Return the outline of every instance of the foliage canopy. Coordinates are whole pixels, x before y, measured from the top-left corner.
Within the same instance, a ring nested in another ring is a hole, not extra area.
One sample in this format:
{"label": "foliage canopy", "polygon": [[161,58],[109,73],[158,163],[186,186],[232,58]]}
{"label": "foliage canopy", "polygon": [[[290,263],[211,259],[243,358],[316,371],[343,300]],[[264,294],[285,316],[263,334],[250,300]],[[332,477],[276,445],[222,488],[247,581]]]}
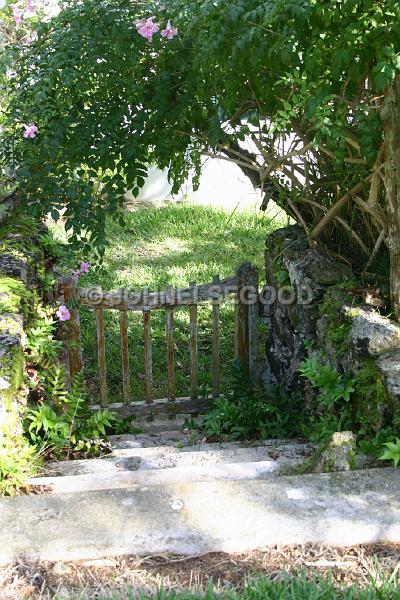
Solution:
{"label": "foliage canopy", "polygon": [[[236,0],[178,0],[145,2],[138,0],[66,0],[59,16],[38,26],[36,41],[24,48],[17,63],[8,110],[8,138],[2,154],[17,167],[17,177],[24,186],[33,210],[59,213],[65,206],[67,225],[77,240],[83,228],[100,244],[104,243],[104,215],[118,215],[126,188],[140,191],[150,162],[167,169],[176,191],[192,169],[199,175],[203,156],[220,156],[239,165],[255,185],[263,189],[266,201],[272,198],[309,231],[310,239],[321,237],[337,251],[361,255],[360,267],[385,241],[386,224],[382,181],[380,176],[382,129],[380,113],[384,88],[392,81],[400,67],[400,6],[396,0]],[[162,25],[171,18],[180,35],[171,41],[155,35],[151,44],[136,33],[136,20],[151,16]],[[26,140],[21,137],[21,123],[37,123],[39,130],[36,140]],[[329,211],[350,190],[351,203],[343,202],[339,210]],[[324,217],[324,226],[316,228]]]}

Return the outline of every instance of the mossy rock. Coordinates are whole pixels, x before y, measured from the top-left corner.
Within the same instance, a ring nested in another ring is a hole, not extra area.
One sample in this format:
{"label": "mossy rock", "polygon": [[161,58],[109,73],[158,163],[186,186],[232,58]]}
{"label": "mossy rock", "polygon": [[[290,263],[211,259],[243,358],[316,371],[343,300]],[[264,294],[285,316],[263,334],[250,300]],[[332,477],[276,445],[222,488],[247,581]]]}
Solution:
{"label": "mossy rock", "polygon": [[356,436],[349,430],[344,432],[337,432],[332,435],[329,440],[322,444],[317,448],[312,456],[301,465],[291,470],[290,475],[314,473],[339,472],[353,470],[355,469],[356,443]]}
{"label": "mossy rock", "polygon": [[16,278],[31,286],[36,286],[38,282],[38,277],[44,270],[44,251],[39,242],[41,233],[41,223],[36,222],[33,218],[23,214],[24,213],[17,212],[10,217],[5,224],[0,226],[0,272],[5,276]]}
{"label": "mossy rock", "polygon": [[33,295],[23,282],[8,276],[0,276],[0,314],[4,313],[11,314],[17,314],[25,312],[27,306],[31,303]]}

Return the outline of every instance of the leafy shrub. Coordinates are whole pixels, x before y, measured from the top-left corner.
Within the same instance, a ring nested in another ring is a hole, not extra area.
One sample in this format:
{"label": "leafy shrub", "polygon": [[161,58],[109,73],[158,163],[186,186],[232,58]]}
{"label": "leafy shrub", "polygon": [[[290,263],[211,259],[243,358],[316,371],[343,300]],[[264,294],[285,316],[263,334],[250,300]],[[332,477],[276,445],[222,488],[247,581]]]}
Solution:
{"label": "leafy shrub", "polygon": [[385,452],[378,458],[383,461],[392,461],[394,466],[397,467],[400,461],[400,439],[397,437],[395,442],[386,442],[384,445],[386,448]]}
{"label": "leafy shrub", "polygon": [[303,377],[307,378],[313,387],[319,390],[317,398],[321,405],[331,409],[337,403],[342,400],[349,402],[351,394],[355,391],[354,385],[356,379],[347,378],[340,374],[330,364],[321,364],[316,356],[303,361],[299,367],[299,371]]}
{"label": "leafy shrub", "polygon": [[235,363],[233,369],[233,376],[234,382],[232,392],[226,396],[215,400],[213,409],[203,419],[203,431],[207,437],[226,438],[230,440],[245,439],[260,439],[290,437],[297,435],[299,431],[299,425],[298,396],[294,394],[290,396],[284,393],[280,386],[269,386],[265,389],[252,383],[244,370],[239,363]]}
{"label": "leafy shrub", "polygon": [[106,437],[108,430],[112,430],[118,420],[117,416],[108,409],[102,410],[92,414],[87,405],[87,398],[83,378],[83,371],[74,378],[70,391],[60,387],[62,394],[57,394],[57,407],[44,403],[35,408],[29,410],[25,419],[25,430],[32,442],[40,447],[46,447],[57,454],[68,451],[78,452],[83,451],[90,455],[99,453],[101,447],[100,440]]}
{"label": "leafy shrub", "polygon": [[35,446],[28,445],[28,442],[11,436],[3,436],[0,445],[0,495],[12,495],[26,487],[26,481],[28,477],[35,475],[41,462]]}
{"label": "leafy shrub", "polygon": [[69,389],[66,370],[58,357],[63,344],[54,338],[55,322],[48,310],[42,307],[39,312],[40,317],[27,334],[26,352],[33,372],[29,384],[36,404],[28,409],[24,422],[24,429],[30,441],[39,448],[44,448],[58,456],[65,452],[78,454],[83,452],[88,455],[98,454],[103,446],[101,439],[106,438],[108,432],[121,425],[117,415],[109,410],[101,410],[93,414],[88,407],[88,400],[82,371],[73,380]]}
{"label": "leafy shrub", "polygon": [[299,365],[299,372],[310,383],[311,387],[318,391],[310,406],[305,407],[303,417],[301,430],[304,436],[315,442],[323,441],[335,432],[354,428],[354,420],[350,403],[351,395],[355,390],[356,380],[340,374],[331,365],[323,363],[321,357],[317,354],[305,360]]}

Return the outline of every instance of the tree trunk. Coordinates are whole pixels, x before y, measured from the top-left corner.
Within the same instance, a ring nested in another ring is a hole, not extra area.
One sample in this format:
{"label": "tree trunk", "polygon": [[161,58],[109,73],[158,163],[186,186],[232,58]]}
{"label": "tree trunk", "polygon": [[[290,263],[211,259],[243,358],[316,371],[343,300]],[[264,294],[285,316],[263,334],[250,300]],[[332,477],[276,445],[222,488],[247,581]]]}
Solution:
{"label": "tree trunk", "polygon": [[385,145],[385,181],[387,205],[387,215],[388,229],[387,236],[390,255],[390,275],[391,297],[395,319],[400,320],[400,75],[398,75],[387,89],[384,107],[381,115],[384,123]]}

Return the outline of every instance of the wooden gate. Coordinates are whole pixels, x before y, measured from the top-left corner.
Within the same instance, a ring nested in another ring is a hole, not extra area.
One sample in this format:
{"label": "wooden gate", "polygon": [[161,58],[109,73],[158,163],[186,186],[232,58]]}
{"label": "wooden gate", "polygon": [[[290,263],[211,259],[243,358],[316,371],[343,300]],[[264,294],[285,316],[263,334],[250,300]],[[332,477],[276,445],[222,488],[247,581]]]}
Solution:
{"label": "wooden gate", "polygon": [[[163,403],[173,403],[178,400],[190,407],[199,402],[198,385],[198,305],[209,302],[212,306],[212,394],[214,398],[220,396],[220,303],[228,296],[235,296],[235,356],[244,365],[252,379],[256,380],[259,374],[258,353],[259,283],[258,269],[248,262],[241,266],[233,277],[221,279],[216,275],[211,283],[200,285],[191,282],[188,288],[176,289],[170,286],[164,292],[150,292],[146,288],[135,294],[124,289],[117,292],[104,292],[100,287],[82,288],[77,286],[72,277],[62,279],[63,301],[68,307],[71,315],[66,327],[69,370],[71,378],[81,371],[83,364],[79,310],[80,304],[92,307],[95,312],[97,331],[97,343],[100,402],[102,407],[108,406],[124,414],[139,412],[146,413],[146,405],[149,410],[154,403],[152,358],[151,313],[156,310],[164,310],[166,314],[166,343],[168,386],[168,398],[155,401]],[[121,362],[122,366],[121,380],[124,401],[122,405],[110,404],[107,389],[106,346],[104,320],[104,310],[119,310]],[[174,310],[186,306],[190,314],[190,397],[176,399],[175,384],[174,335]],[[143,315],[145,377],[144,378],[146,402],[131,402],[128,338],[128,311],[140,311]],[[145,409],[140,411],[140,405]]]}

